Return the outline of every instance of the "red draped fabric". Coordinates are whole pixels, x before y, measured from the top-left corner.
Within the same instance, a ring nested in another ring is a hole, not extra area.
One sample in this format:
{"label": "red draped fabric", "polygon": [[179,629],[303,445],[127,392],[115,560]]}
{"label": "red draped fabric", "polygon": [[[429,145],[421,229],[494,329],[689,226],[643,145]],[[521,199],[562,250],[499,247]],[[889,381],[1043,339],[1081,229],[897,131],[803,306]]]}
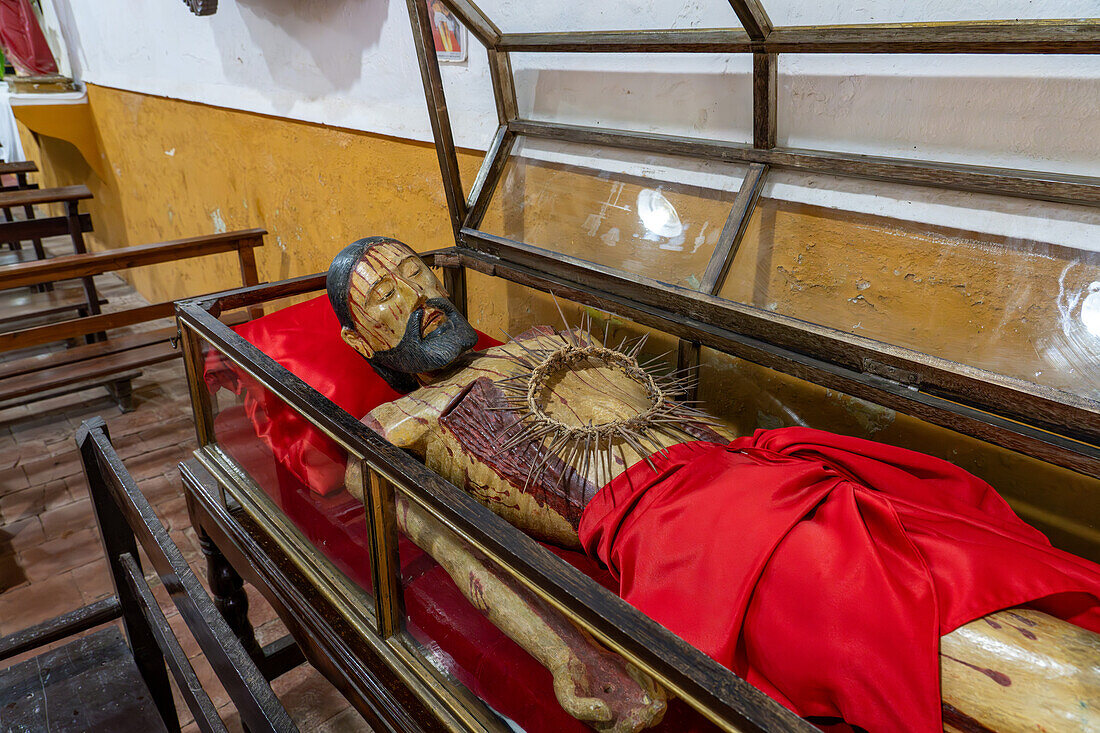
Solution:
{"label": "red draped fabric", "polygon": [[57,73],[58,69],[29,0],[0,0],[0,42],[15,68],[22,73],[32,75],[40,75]]}
{"label": "red draped fabric", "polygon": [[[401,397],[374,370],[364,358],[344,342],[340,335],[341,327],[326,294],[234,327],[237,333],[355,418],[360,419],[377,406]],[[346,451],[294,409],[213,350],[207,354],[204,377],[211,392],[224,388],[240,396],[258,437],[264,441],[281,464],[314,492],[325,495],[344,489]],[[498,341],[479,332],[478,350],[498,345]]]}
{"label": "red draped fabric", "polygon": [[942,731],[939,685],[938,637],[988,613],[1025,604],[1100,632],[1100,567],[1052,547],[1043,535],[1020,520],[989,485],[948,462],[908,450],[805,428],[762,431],[728,444],[684,443],[652,457],[656,470],[641,461],[602,489],[587,507],[579,527],[583,546],[619,579],[621,597],[800,715],[837,717],[868,730]]}

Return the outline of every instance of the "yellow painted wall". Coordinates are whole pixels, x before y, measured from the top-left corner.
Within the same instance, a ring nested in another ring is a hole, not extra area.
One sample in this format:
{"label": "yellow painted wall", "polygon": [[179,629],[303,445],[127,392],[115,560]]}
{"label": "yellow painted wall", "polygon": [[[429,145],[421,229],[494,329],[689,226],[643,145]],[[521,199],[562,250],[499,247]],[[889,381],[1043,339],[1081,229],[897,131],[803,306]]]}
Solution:
{"label": "yellow painted wall", "polygon": [[[37,144],[24,127],[20,131],[29,157],[39,162],[43,185],[87,184],[96,198],[86,205],[95,229],[88,241],[93,248],[112,248],[251,227],[264,227],[270,232],[257,258],[261,280],[271,281],[322,271],[337,251],[358,237],[391,235],[421,250],[453,244],[435,151],[432,145],[88,85],[89,102],[109,180],[100,180],[70,143],[41,136]],[[151,302],[201,294],[240,284],[233,255],[220,255],[173,265],[151,267],[135,273],[135,285]],[[464,184],[472,184],[481,154],[461,152]]]}
{"label": "yellow painted wall", "polygon": [[[109,180],[99,180],[72,145],[52,138],[33,139],[21,129],[28,155],[39,161],[44,185],[87,183],[96,197],[86,205],[95,226],[92,247],[116,247],[247,227],[264,227],[270,232],[258,258],[261,279],[270,281],[323,271],[334,253],[356,238],[385,233],[422,250],[453,244],[434,147],[420,143],[90,86],[91,111]],[[727,283],[725,296],[851,330],[857,322],[876,335],[911,339],[950,358],[967,358],[967,349],[981,343],[991,360],[1035,353],[1022,348],[1035,333],[1052,330],[1052,304],[1008,318],[1000,302],[1006,256],[983,241],[976,257],[955,261],[945,254],[959,251],[936,237],[966,241],[972,233],[933,232],[892,222],[799,206],[783,206],[764,200],[757,212]],[[1020,512],[1064,547],[1100,560],[1099,483],[709,350],[704,350],[701,390],[710,407],[744,431],[799,423],[911,447],[954,461],[996,485]],[[554,230],[577,232],[607,197],[609,181],[542,165],[510,172],[502,186],[523,207],[490,207],[484,228],[550,245]],[[471,272],[469,282],[471,321],[499,338],[501,328],[513,334],[537,323],[558,322],[557,309],[549,296]],[[238,272],[230,254],[175,265],[161,265],[136,274],[134,283],[152,302],[237,286]],[[612,209],[599,231],[584,240],[557,242],[560,249],[645,273],[668,270],[660,252],[633,245],[608,249],[600,236],[612,223],[627,231]],[[1027,256],[1007,270],[1031,288],[1057,281],[1058,258]],[[706,259],[670,252],[681,283],[700,275]],[[907,334],[898,329],[933,299],[950,310],[937,319],[914,318],[920,329]],[[699,211],[691,218],[713,218],[707,192],[681,191]],[[459,157],[465,185],[472,183],[481,154],[464,150]],[[611,343],[645,329],[612,318]],[[655,333],[647,352],[675,349],[675,339]],[[575,324],[583,310],[564,303],[567,315]],[[1037,369],[1026,358],[1017,368]],[[593,330],[604,332],[598,315]]]}

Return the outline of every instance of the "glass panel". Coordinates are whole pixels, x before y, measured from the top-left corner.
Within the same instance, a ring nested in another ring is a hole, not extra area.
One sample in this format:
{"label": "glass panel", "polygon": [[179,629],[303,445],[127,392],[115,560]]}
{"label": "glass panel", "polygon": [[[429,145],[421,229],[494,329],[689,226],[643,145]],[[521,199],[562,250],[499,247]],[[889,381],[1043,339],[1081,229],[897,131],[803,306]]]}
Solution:
{"label": "glass panel", "polygon": [[737,435],[750,435],[757,429],[804,426],[908,448],[947,460],[989,482],[1023,519],[1047,535],[1056,546],[1097,562],[1100,556],[1100,481],[923,421],[861,399],[707,348],[701,349],[699,395],[706,410],[728,421]]}
{"label": "glass panel", "polygon": [[518,140],[480,228],[490,233],[673,284],[697,289],[721,232],[744,175],[744,166],[541,140]]}
{"label": "glass panel", "polygon": [[1045,0],[1039,3],[1032,0],[976,0],[966,3],[958,3],[935,0],[931,2],[914,3],[895,0],[868,0],[858,3],[808,3],[801,0],[768,0],[764,5],[774,26],[799,25],[915,22],[944,22],[951,21],[1082,18],[1096,15],[1096,0]]}
{"label": "glass panel", "polygon": [[1100,212],[1088,208],[777,171],[771,173],[721,292],[721,297],[1100,400],[1100,253]]}
{"label": "glass panel", "polygon": [[783,54],[779,56],[779,93],[778,118],[779,144],[785,146],[1026,169],[1095,176],[1100,168],[1100,153],[1093,141],[1100,138],[1100,115],[1095,114],[1095,100],[1100,98],[1100,57],[1051,55]]}
{"label": "glass panel", "polygon": [[752,58],[750,54],[633,53],[629,54],[513,53],[511,57],[521,118],[739,142],[752,140]]}
{"label": "glass panel", "polygon": [[204,342],[203,378],[214,405],[214,442],[259,491],[282,512],[286,519],[336,567],[364,592],[373,596],[373,589],[365,509],[358,486],[358,471],[353,471],[345,482],[347,465],[358,465],[358,460],[292,407],[220,352]]}
{"label": "glass panel", "polygon": [[716,28],[741,28],[738,17],[726,0],[664,0],[658,3],[647,0],[622,0],[616,3],[530,3],[517,0],[479,0],[478,7],[505,33],[590,31]]}
{"label": "glass panel", "polygon": [[[564,709],[555,694],[553,677],[539,659],[540,653],[550,659],[562,642],[569,646],[586,671],[588,688],[565,684],[566,689],[584,690],[620,711],[632,705],[644,708],[646,691],[626,674],[622,657],[612,654],[581,633],[557,611],[539,599],[499,566],[459,537],[398,490],[396,513],[400,536],[401,577],[406,613],[406,626],[410,643],[434,668],[481,700],[489,711],[503,717],[520,730],[584,731],[588,729]],[[608,571],[582,552],[543,545],[548,550],[614,593],[618,586]],[[712,730],[712,726],[680,700],[673,700],[664,719],[668,730]]]}
{"label": "glass panel", "polygon": [[[439,52],[441,78],[455,144],[458,148],[478,152],[487,150],[496,131],[496,108],[488,64],[488,57],[484,48],[473,34],[459,24],[456,40],[462,45],[448,52]],[[467,195],[477,168],[467,174],[466,160],[460,160],[463,167],[463,184]],[[445,20],[438,20],[442,24],[457,24],[457,20],[450,16]],[[449,47],[454,41],[448,41]]]}

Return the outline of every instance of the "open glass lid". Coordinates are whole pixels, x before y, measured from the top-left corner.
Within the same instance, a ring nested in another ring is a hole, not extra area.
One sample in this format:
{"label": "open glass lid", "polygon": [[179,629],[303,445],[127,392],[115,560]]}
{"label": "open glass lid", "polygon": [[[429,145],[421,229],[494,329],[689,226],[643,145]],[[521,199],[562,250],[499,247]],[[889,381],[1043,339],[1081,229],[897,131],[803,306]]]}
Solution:
{"label": "open glass lid", "polygon": [[1092,142],[1100,138],[1100,19],[1084,18],[1096,5],[1072,0],[1043,4],[990,0],[959,10],[939,2],[916,9],[888,2],[808,10],[794,2],[572,4],[542,8],[506,1],[436,0],[451,9],[485,48],[497,119],[482,119],[481,133],[497,128],[476,179],[463,190],[443,84],[431,39],[427,5],[413,19],[459,254],[504,276],[580,296],[676,334],[686,344],[707,345],[1096,477],[1100,473],[1100,151]]}

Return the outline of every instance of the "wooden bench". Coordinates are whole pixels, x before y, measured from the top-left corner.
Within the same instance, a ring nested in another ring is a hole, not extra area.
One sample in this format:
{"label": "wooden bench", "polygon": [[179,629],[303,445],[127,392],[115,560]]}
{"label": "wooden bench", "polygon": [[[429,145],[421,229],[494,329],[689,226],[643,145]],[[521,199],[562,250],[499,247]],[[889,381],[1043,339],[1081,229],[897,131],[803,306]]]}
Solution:
{"label": "wooden bench", "polygon": [[[16,183],[4,186],[0,178],[0,192],[25,189],[38,188],[38,184],[30,183],[27,179],[27,175],[38,171],[36,164],[30,161],[0,162],[0,176],[16,176]],[[0,243],[6,244],[10,249],[17,251],[22,249],[22,242],[18,240],[0,240]],[[32,220],[36,217],[33,206],[28,205],[24,207],[25,220]],[[3,207],[4,221],[11,222],[15,221],[11,207]],[[41,250],[41,241],[34,243],[36,252]]]}
{"label": "wooden bench", "polygon": [[[0,209],[5,212],[5,221],[0,222],[0,242],[14,243],[12,251],[3,256],[8,259],[0,260],[0,266],[29,261],[30,251],[23,251],[21,242],[29,240],[33,246],[33,258],[41,260],[47,257],[41,241],[48,237],[68,235],[72,242],[74,254],[83,254],[87,252],[83,234],[92,230],[91,220],[88,214],[79,214],[79,202],[92,198],[91,191],[84,185],[42,189],[34,187],[15,189],[0,189]],[[96,292],[94,281],[89,277],[82,280],[85,296],[83,309],[92,314],[99,312],[99,298]],[[34,205],[64,204],[66,215],[35,218]],[[26,220],[15,220],[10,215],[10,209],[22,206],[27,214]],[[52,281],[34,285],[35,291],[46,292],[55,289]],[[0,290],[9,288],[7,284],[0,280]],[[80,307],[75,305],[65,310],[73,310]]]}
{"label": "wooden bench", "polygon": [[[4,307],[0,313],[0,332],[18,329],[24,322],[34,319],[42,319],[76,311],[79,317],[89,315],[86,292],[80,283],[56,283],[52,290],[39,293],[34,292],[10,293],[3,296]],[[96,295],[96,304],[101,307],[107,303],[106,299]]]}
{"label": "wooden bench", "polygon": [[[101,385],[107,386],[123,411],[131,410],[131,380],[139,375],[142,367],[170,360],[180,355],[174,344],[175,328],[171,327],[107,337],[106,332],[174,316],[174,303],[170,301],[115,312],[94,314],[0,334],[0,354],[104,333],[96,342],[56,351],[0,362],[0,409]],[[258,284],[254,248],[262,246],[265,229],[251,229],[80,255],[71,255],[0,267],[0,281],[7,287],[21,287],[49,281],[90,277],[102,273],[236,251],[243,285]]]}
{"label": "wooden bench", "polygon": [[170,594],[171,601],[247,729],[256,733],[297,733],[297,729],[267,682],[300,665],[305,659],[291,637],[285,636],[254,652],[244,648],[220,610],[216,607],[110,443],[105,422],[95,417],[78,428],[76,440],[101,540],[116,594],[0,638],[0,662],[121,619],[125,638],[113,625],[0,671],[0,724],[4,731],[38,731],[54,733],[77,731],[180,731],[180,717],[169,680],[171,676],[198,729],[224,733],[227,729],[180,642],[186,642],[168,621],[149,584],[138,547]]}

